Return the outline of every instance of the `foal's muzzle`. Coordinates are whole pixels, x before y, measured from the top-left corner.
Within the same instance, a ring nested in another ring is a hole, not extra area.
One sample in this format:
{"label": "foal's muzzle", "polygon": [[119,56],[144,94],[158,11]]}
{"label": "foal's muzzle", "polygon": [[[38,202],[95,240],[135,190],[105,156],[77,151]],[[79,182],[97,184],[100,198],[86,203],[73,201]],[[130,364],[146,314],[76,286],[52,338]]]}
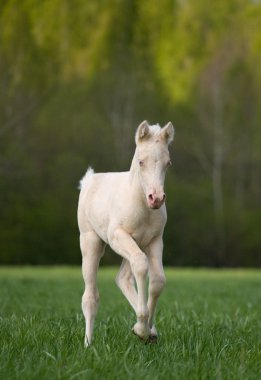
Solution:
{"label": "foal's muzzle", "polygon": [[159,194],[154,193],[150,193],[148,196],[148,204],[151,209],[159,209],[165,201],[166,196],[164,192],[163,192]]}

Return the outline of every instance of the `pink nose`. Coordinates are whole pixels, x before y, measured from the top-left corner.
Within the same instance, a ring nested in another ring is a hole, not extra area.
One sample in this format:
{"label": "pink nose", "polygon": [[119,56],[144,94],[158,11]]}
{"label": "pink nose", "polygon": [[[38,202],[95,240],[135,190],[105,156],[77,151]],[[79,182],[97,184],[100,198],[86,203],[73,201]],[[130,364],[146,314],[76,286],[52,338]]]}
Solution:
{"label": "pink nose", "polygon": [[161,207],[161,206],[164,202],[166,197],[165,193],[158,194],[154,193],[150,193],[148,196],[148,202],[150,207],[153,208],[157,208]]}

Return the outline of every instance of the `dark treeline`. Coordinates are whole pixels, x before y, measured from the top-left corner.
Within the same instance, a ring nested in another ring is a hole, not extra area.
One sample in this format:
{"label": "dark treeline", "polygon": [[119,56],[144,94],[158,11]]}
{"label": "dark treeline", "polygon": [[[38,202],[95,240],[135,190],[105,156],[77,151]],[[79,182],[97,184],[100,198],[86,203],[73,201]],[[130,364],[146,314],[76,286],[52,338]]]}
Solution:
{"label": "dark treeline", "polygon": [[[78,196],[78,182],[90,164],[97,171],[113,171],[128,170],[134,150],[134,134],[137,126],[143,119],[163,125],[170,120],[175,124],[176,136],[171,151],[173,166],[168,173],[166,185],[168,213],[168,222],[165,232],[165,264],[219,266],[256,266],[261,264],[261,210],[261,69],[261,2],[247,0],[222,0],[214,2],[207,0],[163,0],[159,3],[155,0],[100,0],[96,1],[74,0],[35,1],[31,0],[8,0],[0,2],[0,253],[0,264],[13,264],[81,263],[76,216]],[[116,257],[112,253],[104,257],[103,263],[115,263]]]}

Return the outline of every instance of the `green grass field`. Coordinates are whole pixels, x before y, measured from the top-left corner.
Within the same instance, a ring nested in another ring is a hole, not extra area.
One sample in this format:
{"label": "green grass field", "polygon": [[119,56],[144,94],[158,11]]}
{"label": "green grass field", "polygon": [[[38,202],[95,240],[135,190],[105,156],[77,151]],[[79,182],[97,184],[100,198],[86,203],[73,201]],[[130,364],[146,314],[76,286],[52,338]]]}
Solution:
{"label": "green grass field", "polygon": [[158,306],[157,325],[160,335],[158,344],[146,345],[130,332],[135,320],[134,313],[114,283],[115,269],[101,269],[99,273],[100,306],[96,321],[93,345],[85,350],[83,346],[84,322],[80,306],[83,287],[80,268],[17,268],[0,268],[0,379],[137,379],[236,379],[261,379],[261,271],[246,270],[186,270],[180,269],[166,270],[167,284]]}

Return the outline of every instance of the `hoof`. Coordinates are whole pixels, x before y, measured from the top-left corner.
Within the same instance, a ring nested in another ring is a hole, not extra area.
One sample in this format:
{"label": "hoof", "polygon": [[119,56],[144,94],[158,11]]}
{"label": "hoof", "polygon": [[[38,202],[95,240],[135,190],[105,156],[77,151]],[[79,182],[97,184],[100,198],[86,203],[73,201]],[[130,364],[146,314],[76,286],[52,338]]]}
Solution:
{"label": "hoof", "polygon": [[136,335],[143,340],[147,340],[151,333],[150,329],[148,325],[143,326],[138,323],[136,323],[133,328],[132,330],[134,333]]}
{"label": "hoof", "polygon": [[90,346],[90,344],[87,338],[88,337],[85,337],[84,342],[84,347],[86,348]]}
{"label": "hoof", "polygon": [[145,336],[145,337],[138,335],[135,331],[133,327],[132,329],[132,333],[140,339],[141,341],[146,342],[148,340],[149,336]]}
{"label": "hoof", "polygon": [[147,339],[145,343],[146,344],[157,344],[158,337],[155,335],[150,335]]}
{"label": "hoof", "polygon": [[155,335],[150,335],[147,337],[142,337],[135,333],[134,329],[132,329],[132,333],[139,338],[139,340],[143,342],[143,343],[147,345],[148,344],[157,344],[158,337]]}

